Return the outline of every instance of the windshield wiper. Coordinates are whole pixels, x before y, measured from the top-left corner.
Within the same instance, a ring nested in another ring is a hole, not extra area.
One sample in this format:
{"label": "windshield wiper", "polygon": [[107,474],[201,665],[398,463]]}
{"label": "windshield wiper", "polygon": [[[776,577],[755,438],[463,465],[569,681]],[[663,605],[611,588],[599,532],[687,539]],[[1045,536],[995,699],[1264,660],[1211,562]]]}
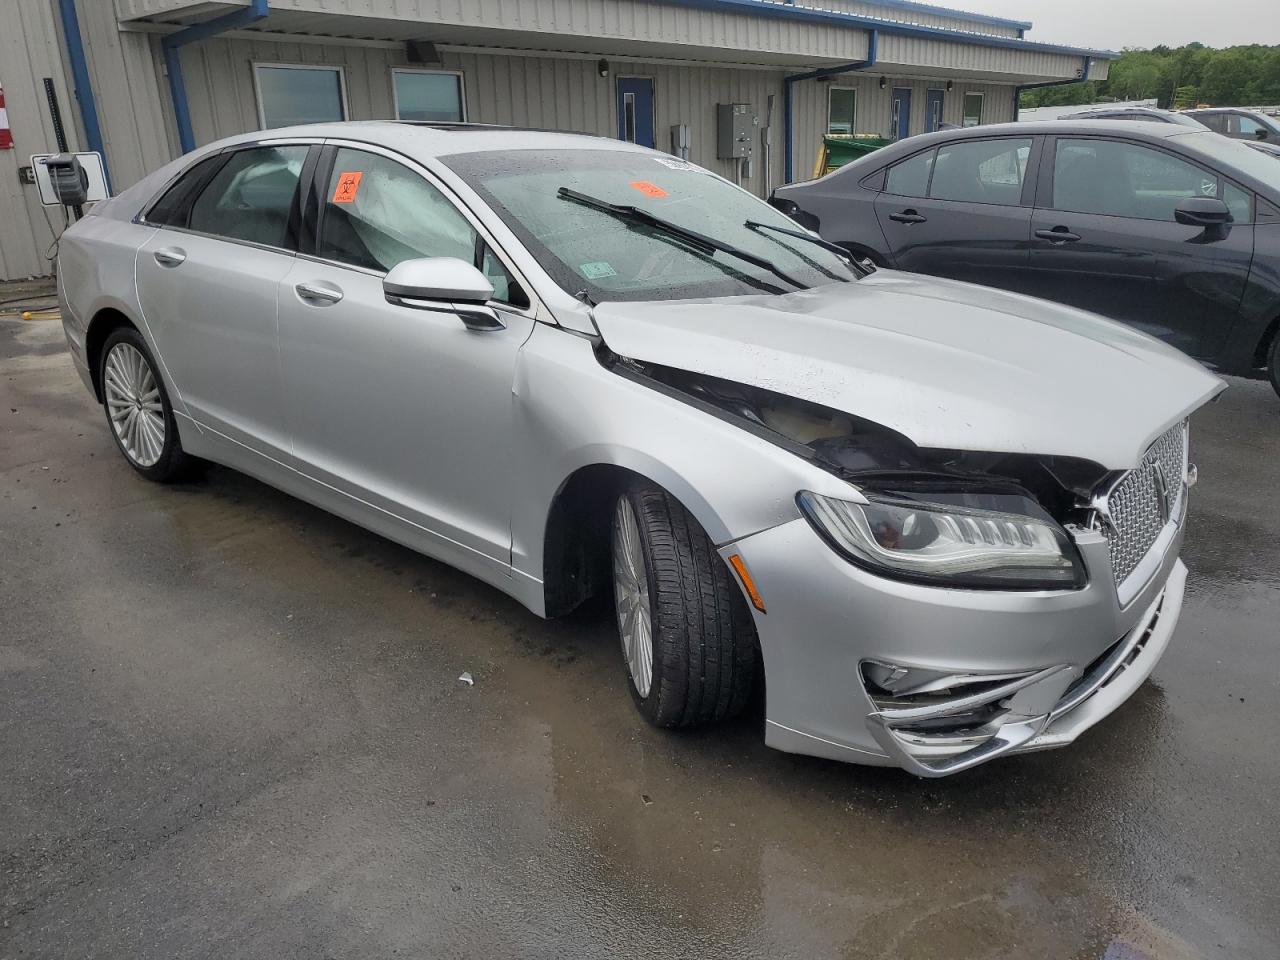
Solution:
{"label": "windshield wiper", "polygon": [[615,204],[561,186],[556,193],[560,198],[572,201],[612,215],[644,224],[678,239],[708,255],[714,251],[722,252],[768,271],[799,289],[805,289],[806,285],[795,279],[765,258],[656,216],[636,206]]}
{"label": "windshield wiper", "polygon": [[746,228],[759,231],[768,230],[787,236],[804,240],[821,247],[852,263],[860,276],[869,275],[870,271],[866,270],[855,255],[847,249],[836,244],[801,230],[792,229],[771,224],[748,220],[743,224]]}

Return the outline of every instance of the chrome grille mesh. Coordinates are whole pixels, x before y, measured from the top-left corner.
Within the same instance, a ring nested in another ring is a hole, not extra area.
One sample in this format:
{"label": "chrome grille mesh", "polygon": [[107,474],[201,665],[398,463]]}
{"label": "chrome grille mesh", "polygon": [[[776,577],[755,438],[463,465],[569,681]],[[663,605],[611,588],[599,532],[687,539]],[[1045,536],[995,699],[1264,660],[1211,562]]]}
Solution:
{"label": "chrome grille mesh", "polygon": [[[1168,518],[1177,519],[1181,508],[1183,482],[1187,468],[1187,427],[1185,421],[1176,425],[1156,440],[1144,455],[1140,465],[1123,476],[1106,497],[1111,523],[1102,527],[1108,543],[1113,574],[1117,583],[1123,583],[1152,548]],[[1163,489],[1157,477],[1157,465],[1165,480]]]}

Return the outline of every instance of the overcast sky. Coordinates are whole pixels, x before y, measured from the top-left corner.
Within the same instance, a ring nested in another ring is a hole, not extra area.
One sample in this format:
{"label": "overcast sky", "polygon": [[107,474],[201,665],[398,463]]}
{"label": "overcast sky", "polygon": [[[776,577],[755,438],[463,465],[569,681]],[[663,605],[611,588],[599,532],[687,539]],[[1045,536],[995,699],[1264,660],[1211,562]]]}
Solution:
{"label": "overcast sky", "polygon": [[1034,22],[1027,39],[1117,50],[1126,47],[1150,47],[1163,43],[1174,47],[1194,41],[1217,47],[1249,43],[1280,44],[1280,0],[1216,0],[1196,3],[1189,0],[930,0],[937,5]]}

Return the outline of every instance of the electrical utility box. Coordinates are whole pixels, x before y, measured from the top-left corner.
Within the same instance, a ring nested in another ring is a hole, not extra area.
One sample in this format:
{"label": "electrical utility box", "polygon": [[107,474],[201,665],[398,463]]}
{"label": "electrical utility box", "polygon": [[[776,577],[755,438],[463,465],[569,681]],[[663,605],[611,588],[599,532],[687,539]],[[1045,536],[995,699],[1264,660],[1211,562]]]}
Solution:
{"label": "electrical utility box", "polygon": [[744,159],[750,156],[758,120],[750,104],[742,103],[722,104],[717,104],[717,159]]}

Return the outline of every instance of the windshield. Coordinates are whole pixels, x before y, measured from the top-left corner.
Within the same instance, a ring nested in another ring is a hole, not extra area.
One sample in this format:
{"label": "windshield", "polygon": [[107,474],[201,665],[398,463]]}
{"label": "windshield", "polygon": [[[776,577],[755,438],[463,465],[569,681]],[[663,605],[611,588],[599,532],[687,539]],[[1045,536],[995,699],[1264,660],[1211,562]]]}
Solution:
{"label": "windshield", "polygon": [[1272,155],[1251,148],[1247,142],[1231,139],[1215,133],[1207,133],[1203,135],[1194,135],[1184,140],[1180,138],[1181,143],[1194,146],[1213,161],[1250,176],[1280,193],[1280,166]]}
{"label": "windshield", "polygon": [[[796,231],[798,225],[767,204],[700,167],[668,156],[617,150],[536,150],[469,153],[440,158],[486,200],[557,283],[570,294],[588,296],[593,302],[730,296],[764,292],[780,293],[859,277],[846,259],[806,239],[786,235],[778,229]],[[644,218],[643,214],[709,239],[729,250],[694,243]],[[640,218],[572,199],[574,194],[608,205],[638,208]],[[773,228],[747,227],[748,222]]]}

